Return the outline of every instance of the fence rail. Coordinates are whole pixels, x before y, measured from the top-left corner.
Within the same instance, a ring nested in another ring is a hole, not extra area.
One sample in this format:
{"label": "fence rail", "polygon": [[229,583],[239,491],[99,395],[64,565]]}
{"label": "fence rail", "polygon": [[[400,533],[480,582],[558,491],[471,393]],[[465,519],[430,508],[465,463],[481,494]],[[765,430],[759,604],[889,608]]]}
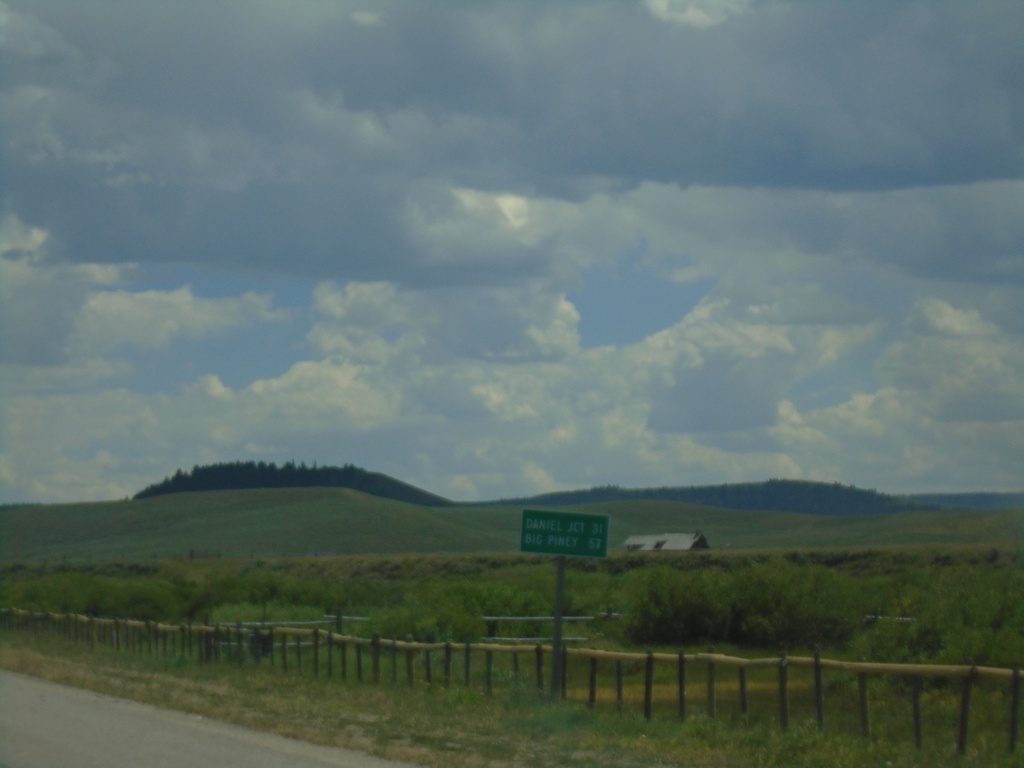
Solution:
{"label": "fence rail", "polygon": [[[486,641],[479,643],[423,642],[343,634],[316,626],[229,624],[173,624],[125,619],[98,618],[74,614],[39,613],[12,608],[0,610],[0,628],[58,635],[74,642],[142,653],[196,657],[200,663],[222,662],[224,654],[235,661],[268,659],[288,670],[290,650],[298,670],[303,669],[303,648],[312,648],[313,675],[320,675],[322,658],[326,651],[326,675],[334,675],[336,656],[343,680],[350,676],[348,647],[353,647],[356,679],[363,681],[368,670],[372,683],[381,682],[383,661],[390,658],[392,682],[399,680],[399,660],[403,658],[407,684],[415,684],[415,656],[421,654],[423,679],[434,684],[433,654],[441,653],[441,683],[451,686],[455,653],[463,655],[463,682],[468,687],[471,682],[471,656],[484,654],[486,693],[493,693],[495,653],[511,656],[514,680],[521,682],[520,656],[528,656],[538,691],[543,693],[545,660],[554,652],[552,646],[539,643],[533,646]],[[814,708],[818,727],[824,729],[824,673],[831,670],[857,676],[860,729],[865,738],[871,734],[868,676],[896,676],[911,681],[913,738],[918,749],[922,746],[921,697],[923,679],[936,677],[960,681],[960,700],[956,744],[959,753],[967,751],[972,691],[981,679],[1008,685],[1008,747],[1014,753],[1019,737],[1021,669],[983,666],[860,662],[787,655],[765,658],[745,658],[710,652],[684,653],[613,651],[562,647],[561,696],[566,698],[568,659],[576,658],[589,664],[589,707],[596,706],[598,662],[615,663],[616,705],[621,710],[624,705],[624,665],[644,669],[643,716],[652,718],[655,664],[675,667],[679,718],[687,717],[687,669],[696,664],[706,667],[707,716],[715,718],[717,667],[730,666],[738,671],[739,706],[743,716],[749,712],[746,671],[756,669],[775,669],[778,677],[778,722],[783,729],[790,727],[789,670],[805,667],[813,671]]]}

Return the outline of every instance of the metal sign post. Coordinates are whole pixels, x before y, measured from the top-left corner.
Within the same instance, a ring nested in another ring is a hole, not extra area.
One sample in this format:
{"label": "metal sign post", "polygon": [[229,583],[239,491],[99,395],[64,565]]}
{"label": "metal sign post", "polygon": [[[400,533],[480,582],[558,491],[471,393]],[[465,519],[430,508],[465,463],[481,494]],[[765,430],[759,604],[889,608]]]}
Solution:
{"label": "metal sign post", "polygon": [[566,556],[557,556],[556,561],[556,581],[553,619],[552,654],[550,700],[555,701],[561,688],[563,654],[562,649],[562,635],[564,604],[564,597],[566,562]]}
{"label": "metal sign post", "polygon": [[550,699],[555,701],[561,688],[563,651],[562,642],[566,560],[568,556],[606,559],[608,542],[608,516],[598,515],[529,510],[523,510],[520,551],[526,553],[549,554],[556,556],[556,582],[553,618],[552,657]]}

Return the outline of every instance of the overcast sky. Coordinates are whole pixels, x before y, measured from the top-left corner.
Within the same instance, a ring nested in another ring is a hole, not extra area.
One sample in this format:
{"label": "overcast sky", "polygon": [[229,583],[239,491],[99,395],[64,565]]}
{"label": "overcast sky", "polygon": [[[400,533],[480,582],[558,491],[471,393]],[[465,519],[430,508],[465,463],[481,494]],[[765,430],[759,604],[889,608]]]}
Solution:
{"label": "overcast sky", "polygon": [[361,465],[457,500],[490,499],[596,485],[671,486],[787,478],[833,481],[892,492],[1022,489],[1024,467],[1024,2],[663,0],[629,2],[245,0],[0,0],[2,191],[0,218],[0,502],[120,499],[182,468],[219,461],[252,460]]}

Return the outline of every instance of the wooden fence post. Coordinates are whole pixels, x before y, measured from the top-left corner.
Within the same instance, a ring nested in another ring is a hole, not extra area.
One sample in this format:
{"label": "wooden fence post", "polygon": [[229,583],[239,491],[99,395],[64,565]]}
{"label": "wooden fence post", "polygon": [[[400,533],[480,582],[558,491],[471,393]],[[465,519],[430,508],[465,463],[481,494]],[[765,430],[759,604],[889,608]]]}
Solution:
{"label": "wooden fence post", "polygon": [[284,672],[288,672],[288,660],[287,639],[287,635],[282,633],[281,636],[281,648],[282,668]]}
{"label": "wooden fence post", "polygon": [[464,683],[467,688],[470,687],[471,681],[471,645],[469,641],[466,641],[464,645]]}
{"label": "wooden fence post", "polygon": [[565,700],[567,696],[567,678],[568,656],[567,650],[563,642],[560,657],[561,661],[559,670],[560,676],[560,694],[562,699]]}
{"label": "wooden fence post", "polygon": [[295,637],[296,659],[296,669],[300,674],[302,671],[302,638],[300,634],[296,634]]}
{"label": "wooden fence post", "polygon": [[[411,688],[414,684],[414,649],[410,647],[406,649],[406,672],[408,684]],[[406,635],[406,643],[411,643],[413,639],[411,635]]]}
{"label": "wooden fence post", "polygon": [[432,674],[431,651],[429,647],[424,649],[425,678],[428,685],[432,685]]}
{"label": "wooden fence post", "polygon": [[355,646],[357,681],[359,682],[363,682],[363,660],[362,643],[357,642]]}
{"label": "wooden fence post", "polygon": [[617,711],[622,712],[624,705],[623,664],[621,659],[616,659],[616,695]]}
{"label": "wooden fence post", "polygon": [[1010,731],[1010,735],[1009,748],[1011,753],[1015,751],[1017,746],[1019,727],[1020,704],[1021,671],[1020,667],[1014,667],[1011,683]]}
{"label": "wooden fence post", "polygon": [[396,683],[398,675],[398,658],[397,639],[393,636],[391,643],[392,678],[392,683]]}
{"label": "wooden fence post", "polygon": [[[714,661],[709,660],[707,664],[707,710],[709,719],[715,719],[716,715],[716,692],[715,665]],[[713,653],[714,649],[710,648],[708,653]]]}
{"label": "wooden fence post", "polygon": [[815,705],[818,730],[824,730],[824,702],[823,679],[820,652],[819,648],[815,646],[814,657],[814,675],[815,697]]}
{"label": "wooden fence post", "polygon": [[452,663],[452,647],[450,642],[446,642],[444,648],[444,666],[443,670],[444,676],[444,686],[450,688]]}
{"label": "wooden fence post", "polygon": [[379,685],[380,679],[380,666],[381,644],[381,638],[379,632],[374,632],[372,636],[371,648],[372,652],[372,682]]}
{"label": "wooden fence post", "polygon": [[962,690],[960,714],[957,744],[957,750],[960,755],[965,754],[967,741],[971,694],[974,681],[977,675],[977,668],[972,666],[964,681]]}
{"label": "wooden fence post", "polygon": [[644,715],[645,719],[650,720],[652,716],[653,692],[653,681],[654,659],[653,652],[648,651],[645,663],[645,678],[644,709]]}
{"label": "wooden fence post", "polygon": [[1010,752],[1017,752],[1017,735],[1020,728],[1021,706],[1021,667],[1015,667],[1013,678],[1010,683]]}
{"label": "wooden fence post", "polygon": [[596,657],[592,656],[589,659],[589,687],[588,706],[592,708],[596,705],[597,683],[597,675],[598,665]]}
{"label": "wooden fence post", "polygon": [[686,666],[685,653],[679,650],[678,655],[677,675],[678,679],[678,708],[680,720],[685,720],[686,716]]}
{"label": "wooden fence post", "polygon": [[914,676],[912,682],[912,697],[913,723],[915,747],[920,750],[922,744],[922,731],[920,702],[921,696],[922,681],[920,676]]}
{"label": "wooden fence post", "polygon": [[789,723],[788,677],[788,660],[784,653],[778,662],[779,685],[779,701],[780,723],[783,730],[788,729]]}
{"label": "wooden fence post", "polygon": [[868,689],[868,677],[866,673],[858,673],[858,679],[859,701],[861,729],[862,734],[865,738],[870,739],[870,719]]}
{"label": "wooden fence post", "polygon": [[738,669],[739,697],[740,701],[740,713],[745,716],[748,714],[748,703],[747,686],[746,667],[741,665]]}
{"label": "wooden fence post", "polygon": [[543,648],[539,642],[535,649],[535,660],[536,672],[537,688],[539,692],[543,693],[544,689],[543,674]]}
{"label": "wooden fence post", "polygon": [[485,652],[486,680],[486,694],[489,696],[493,694],[493,651],[488,648]]}
{"label": "wooden fence post", "polygon": [[333,675],[333,658],[334,632],[331,630],[327,630],[327,675],[328,679],[331,679]]}
{"label": "wooden fence post", "polygon": [[319,627],[314,627],[313,632],[313,671],[314,677],[319,677],[320,653],[320,631]]}

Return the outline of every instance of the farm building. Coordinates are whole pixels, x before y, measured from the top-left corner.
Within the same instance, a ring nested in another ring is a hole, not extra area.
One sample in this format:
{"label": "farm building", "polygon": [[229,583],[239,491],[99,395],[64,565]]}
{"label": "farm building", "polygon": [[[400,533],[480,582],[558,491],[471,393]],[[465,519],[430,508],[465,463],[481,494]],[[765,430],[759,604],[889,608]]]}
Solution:
{"label": "farm building", "polygon": [[684,551],[709,549],[710,545],[700,530],[693,533],[669,533],[657,535],[637,535],[628,537],[625,542],[626,550],[632,552],[659,551]]}

